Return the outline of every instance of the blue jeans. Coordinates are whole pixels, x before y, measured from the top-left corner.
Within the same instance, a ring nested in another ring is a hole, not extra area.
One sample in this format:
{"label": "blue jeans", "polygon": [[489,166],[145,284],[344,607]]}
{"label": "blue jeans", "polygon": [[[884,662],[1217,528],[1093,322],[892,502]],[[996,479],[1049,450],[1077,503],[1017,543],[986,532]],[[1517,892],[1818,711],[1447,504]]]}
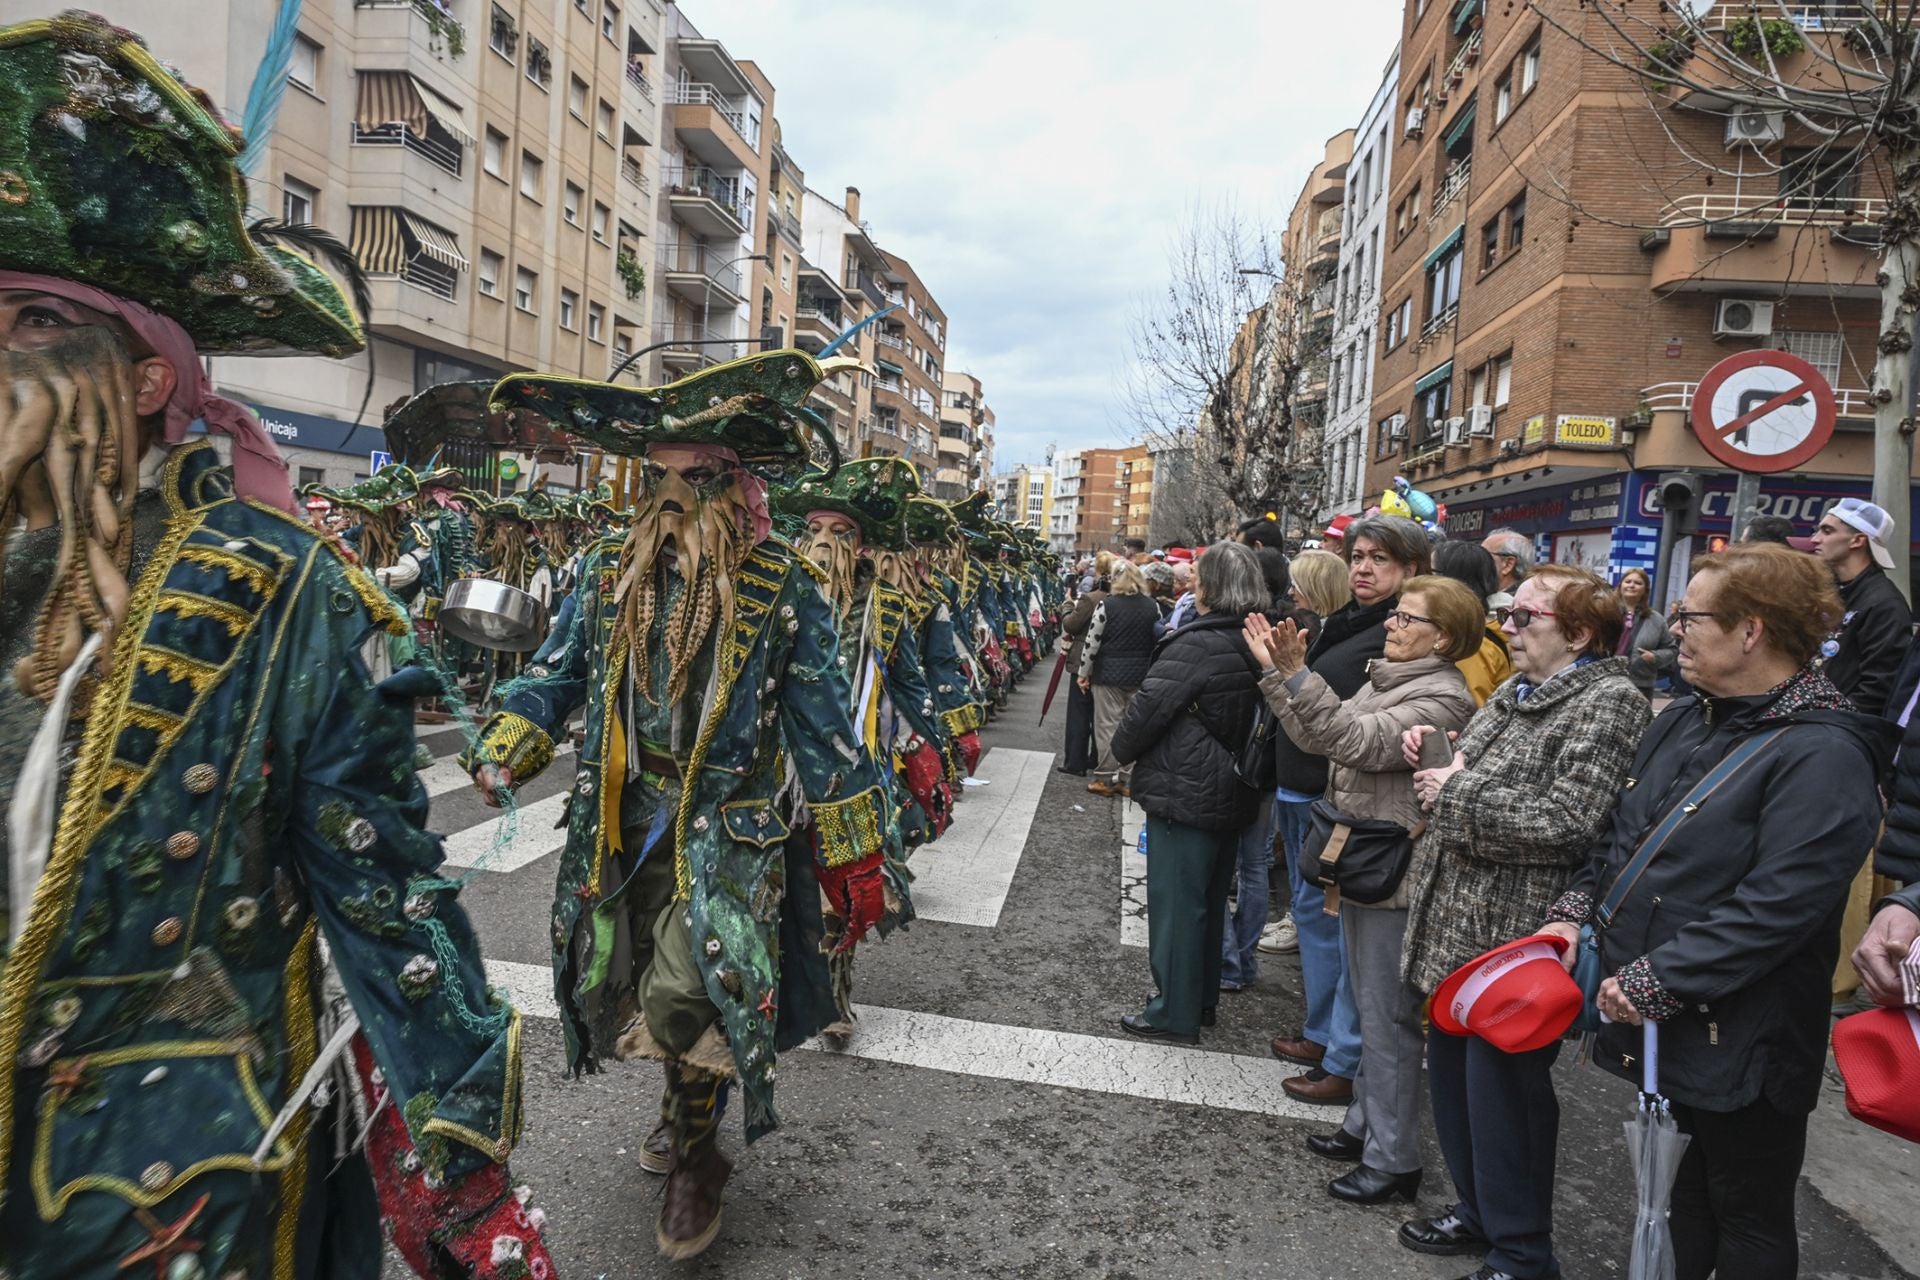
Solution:
{"label": "blue jeans", "polygon": [[1253,984],[1258,972],[1257,942],[1267,922],[1269,878],[1272,864],[1277,802],[1271,799],[1252,823],[1240,833],[1237,850],[1237,899],[1227,908],[1223,941],[1221,982],[1224,987],[1236,989]]}
{"label": "blue jeans", "polygon": [[1299,875],[1298,856],[1310,827],[1311,802],[1276,801],[1276,824],[1292,888],[1293,916],[1299,940],[1299,953],[1307,1007],[1302,1037],[1327,1048],[1321,1067],[1330,1074],[1352,1079],[1358,1068],[1361,1048],[1357,1008],[1346,964],[1340,918],[1324,914],[1325,890],[1309,884]]}

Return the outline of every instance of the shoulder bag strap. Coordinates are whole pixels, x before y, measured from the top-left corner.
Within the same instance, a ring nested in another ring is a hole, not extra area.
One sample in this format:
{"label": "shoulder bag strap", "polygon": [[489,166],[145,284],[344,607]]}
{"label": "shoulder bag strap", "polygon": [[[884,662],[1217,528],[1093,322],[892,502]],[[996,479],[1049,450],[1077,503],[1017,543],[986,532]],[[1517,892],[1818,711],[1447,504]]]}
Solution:
{"label": "shoulder bag strap", "polygon": [[1741,743],[1694,785],[1680,803],[1669,810],[1643,840],[1595,911],[1595,921],[1602,928],[1607,927],[1648,866],[1682,822],[1786,730],[1787,725],[1768,733],[1751,737]]}

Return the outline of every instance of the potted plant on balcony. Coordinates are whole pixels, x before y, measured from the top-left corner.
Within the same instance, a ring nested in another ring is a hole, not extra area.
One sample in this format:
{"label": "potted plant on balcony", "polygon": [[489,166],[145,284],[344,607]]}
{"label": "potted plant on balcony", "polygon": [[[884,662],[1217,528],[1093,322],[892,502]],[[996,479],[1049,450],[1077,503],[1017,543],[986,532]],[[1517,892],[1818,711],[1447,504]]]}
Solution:
{"label": "potted plant on balcony", "polygon": [[623,246],[616,255],[616,271],[623,282],[628,299],[632,300],[638,297],[645,287],[646,275],[644,268],[630,249]]}
{"label": "potted plant on balcony", "polygon": [[465,27],[437,0],[414,0],[414,7],[426,23],[429,33],[429,51],[437,55],[443,46],[450,56],[457,59],[463,55],[465,46]]}

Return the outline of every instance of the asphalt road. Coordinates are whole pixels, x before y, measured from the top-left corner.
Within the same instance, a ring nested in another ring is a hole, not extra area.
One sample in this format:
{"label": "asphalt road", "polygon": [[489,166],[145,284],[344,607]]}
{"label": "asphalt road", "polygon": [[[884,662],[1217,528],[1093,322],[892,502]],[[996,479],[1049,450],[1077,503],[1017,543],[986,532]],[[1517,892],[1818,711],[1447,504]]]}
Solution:
{"label": "asphalt road", "polygon": [[[1406,1208],[1357,1209],[1332,1201],[1323,1185],[1342,1170],[1306,1152],[1303,1137],[1338,1123],[1340,1112],[1293,1104],[1278,1088],[1288,1069],[1268,1056],[1267,1037],[1298,1026],[1302,1009],[1296,959],[1268,957],[1252,990],[1225,997],[1200,1049],[1140,1044],[1118,1031],[1118,1015],[1139,1008],[1151,989],[1140,923],[1122,923],[1126,808],[1054,769],[1062,709],[1036,730],[1041,681],[1030,680],[983,738],[989,749],[947,839],[916,854],[926,919],[861,953],[855,998],[867,1011],[847,1053],[803,1049],[784,1056],[777,1099],[786,1127],[746,1150],[731,1116],[723,1140],[737,1160],[721,1238],[703,1258],[674,1268],[655,1258],[652,1233],[662,1182],[640,1171],[634,1157],[657,1112],[659,1071],[640,1063],[576,1081],[564,1078],[559,1032],[549,1016],[530,1016],[526,1034],[525,1136],[513,1169],[549,1215],[548,1239],[563,1277],[1137,1277],[1457,1277],[1478,1263],[1411,1255],[1393,1237]],[[532,1014],[550,1013],[545,926],[559,834],[546,829],[573,774],[567,758],[522,790],[525,822],[514,846],[494,851],[493,812],[458,784],[451,762],[459,734],[422,736],[439,761],[427,775],[435,821],[457,859],[486,858],[463,893],[499,982]],[[1890,1280],[1920,1269],[1920,1150],[1853,1124],[1831,1099],[1817,1119],[1799,1213],[1804,1276]],[[1567,1280],[1624,1276],[1633,1192],[1620,1125],[1634,1105],[1630,1087],[1570,1059],[1558,1068],[1563,1115],[1556,1203],[1558,1248]],[[1429,1125],[1421,1212],[1442,1210],[1451,1190]]]}

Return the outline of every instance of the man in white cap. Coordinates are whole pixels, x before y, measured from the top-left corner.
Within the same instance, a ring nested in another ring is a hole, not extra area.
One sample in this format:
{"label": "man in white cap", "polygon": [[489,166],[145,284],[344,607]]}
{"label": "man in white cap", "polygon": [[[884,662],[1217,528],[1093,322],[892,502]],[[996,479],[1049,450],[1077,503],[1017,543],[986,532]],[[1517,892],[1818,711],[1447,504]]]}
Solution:
{"label": "man in white cap", "polygon": [[1822,517],[1813,536],[1813,550],[1834,575],[1845,610],[1838,627],[1822,643],[1817,659],[1828,679],[1862,711],[1875,716],[1883,713],[1910,640],[1913,618],[1905,598],[1884,571],[1894,566],[1885,542],[1895,531],[1895,521],[1885,509],[1865,499],[1843,498]]}

